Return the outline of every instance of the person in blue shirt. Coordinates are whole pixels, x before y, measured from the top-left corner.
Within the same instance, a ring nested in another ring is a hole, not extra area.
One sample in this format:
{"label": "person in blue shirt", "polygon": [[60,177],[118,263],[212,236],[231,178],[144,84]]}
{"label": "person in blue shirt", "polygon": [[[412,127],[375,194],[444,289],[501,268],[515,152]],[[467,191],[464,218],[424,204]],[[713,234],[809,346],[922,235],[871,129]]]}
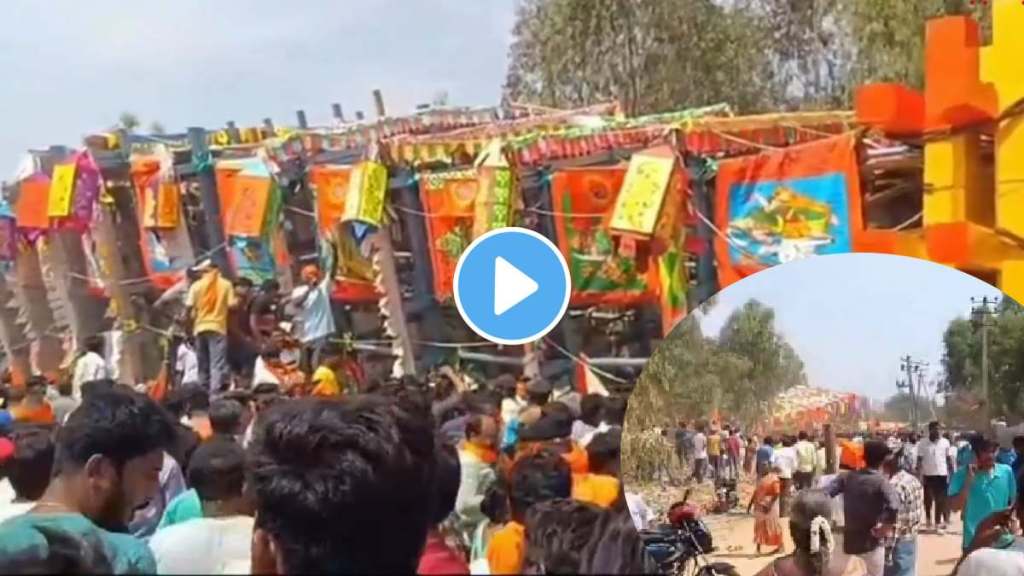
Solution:
{"label": "person in blue shirt", "polygon": [[969,550],[979,524],[994,512],[1007,509],[1016,502],[1017,482],[1010,466],[996,462],[996,445],[981,434],[969,440],[973,459],[965,466],[960,466],[952,478],[949,486],[950,508],[954,511],[962,511],[964,527],[962,549]]}
{"label": "person in blue shirt", "polygon": [[774,451],[772,438],[769,436],[764,439],[763,444],[757,449],[756,456],[756,467],[757,475],[759,478],[768,473],[772,460]]}

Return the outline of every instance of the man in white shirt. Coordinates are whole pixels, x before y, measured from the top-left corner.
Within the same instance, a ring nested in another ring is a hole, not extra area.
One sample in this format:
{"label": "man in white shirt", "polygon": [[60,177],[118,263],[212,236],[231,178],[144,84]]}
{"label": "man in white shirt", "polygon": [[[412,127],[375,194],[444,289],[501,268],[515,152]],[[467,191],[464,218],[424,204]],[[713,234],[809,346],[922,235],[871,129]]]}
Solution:
{"label": "man in white shirt", "polygon": [[252,509],[243,496],[245,451],[235,442],[223,439],[216,439],[204,443],[193,453],[188,470],[188,480],[198,494],[202,505],[203,517],[193,519],[161,529],[150,539],[149,544],[157,563],[159,574],[249,574],[253,524]]}
{"label": "man in white shirt", "polygon": [[697,430],[692,439],[694,458],[694,465],[692,479],[695,479],[698,484],[703,483],[708,460],[707,440],[704,425],[700,425]]}
{"label": "man in white shirt", "polygon": [[180,379],[179,382],[184,387],[198,386],[200,382],[199,378],[198,361],[197,355],[190,340],[185,340],[179,345],[177,351],[177,356],[175,369]]}
{"label": "man in white shirt", "polygon": [[786,436],[783,440],[783,447],[773,453],[772,463],[779,471],[780,486],[781,492],[779,499],[779,508],[781,517],[788,517],[788,507],[793,481],[793,475],[797,466],[797,459],[796,452],[794,448],[794,439],[790,436]]}
{"label": "man in white shirt", "polygon": [[78,359],[75,365],[72,382],[73,388],[72,395],[75,400],[81,400],[81,388],[84,383],[97,380],[109,379],[110,372],[106,360],[103,355],[105,344],[102,336],[94,335],[85,339],[84,346],[84,353]]}
{"label": "man in white shirt", "polygon": [[[947,495],[950,473],[953,469],[954,461],[950,456],[950,444],[948,440],[940,435],[939,422],[933,421],[928,424],[928,437],[923,439],[918,443],[917,452],[917,466],[924,486],[925,528],[930,529],[933,525],[933,518],[939,532],[943,533],[948,525],[949,513],[947,502]],[[934,517],[932,512],[933,508],[934,502]]]}

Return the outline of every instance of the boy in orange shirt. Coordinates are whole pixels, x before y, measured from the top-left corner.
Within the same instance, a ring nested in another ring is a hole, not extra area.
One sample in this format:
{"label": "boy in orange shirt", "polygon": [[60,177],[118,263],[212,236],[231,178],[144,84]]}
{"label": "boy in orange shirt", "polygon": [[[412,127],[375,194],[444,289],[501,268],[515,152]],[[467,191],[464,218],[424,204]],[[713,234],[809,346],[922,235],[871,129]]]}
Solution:
{"label": "boy in orange shirt", "polygon": [[509,499],[511,519],[505,526],[493,534],[487,549],[487,559],[491,574],[521,574],[526,549],[525,516],[530,507],[538,503],[558,499],[570,498],[572,488],[572,476],[568,463],[559,455],[548,452],[541,452],[520,458],[513,466],[509,480]]}

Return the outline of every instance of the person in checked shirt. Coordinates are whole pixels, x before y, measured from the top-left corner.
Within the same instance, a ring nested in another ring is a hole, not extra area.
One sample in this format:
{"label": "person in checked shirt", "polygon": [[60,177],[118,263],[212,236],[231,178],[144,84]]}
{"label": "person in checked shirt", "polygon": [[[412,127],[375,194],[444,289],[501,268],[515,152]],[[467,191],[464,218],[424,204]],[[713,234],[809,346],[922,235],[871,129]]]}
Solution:
{"label": "person in checked shirt", "polygon": [[887,457],[883,465],[883,471],[896,494],[898,503],[897,517],[894,533],[884,539],[886,554],[885,576],[916,576],[917,536],[922,518],[924,495],[923,487],[919,480],[900,465],[905,461],[901,450]]}

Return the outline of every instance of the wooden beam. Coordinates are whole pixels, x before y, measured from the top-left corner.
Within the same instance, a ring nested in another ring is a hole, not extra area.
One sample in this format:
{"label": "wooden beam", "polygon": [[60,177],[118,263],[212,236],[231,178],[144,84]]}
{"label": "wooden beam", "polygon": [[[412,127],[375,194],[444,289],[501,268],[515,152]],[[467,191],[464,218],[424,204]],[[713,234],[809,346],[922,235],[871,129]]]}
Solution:
{"label": "wooden beam", "polygon": [[241,142],[240,132],[237,127],[235,121],[228,121],[226,124],[226,131],[229,137],[231,144],[237,144]]}
{"label": "wooden beam", "polygon": [[340,103],[332,103],[331,107],[332,109],[332,114],[335,119],[340,122],[345,122],[344,114]]}
{"label": "wooden beam", "polygon": [[299,128],[304,130],[308,129],[308,124],[304,110],[297,110],[296,115]]}
{"label": "wooden beam", "polygon": [[378,118],[383,118],[386,116],[386,112],[383,99],[381,90],[377,89],[373,89],[373,96],[376,112]]}
{"label": "wooden beam", "polygon": [[[209,166],[196,175],[199,186],[205,217],[205,229],[208,249],[213,251],[209,258],[220,268],[223,275],[228,278],[233,278],[233,274],[229,266],[228,253],[226,246],[226,238],[223,228],[221,209],[213,166]],[[197,160],[202,162],[211,161],[206,141],[206,134],[203,128],[193,127],[188,130],[190,144],[192,148],[193,164]]]}

